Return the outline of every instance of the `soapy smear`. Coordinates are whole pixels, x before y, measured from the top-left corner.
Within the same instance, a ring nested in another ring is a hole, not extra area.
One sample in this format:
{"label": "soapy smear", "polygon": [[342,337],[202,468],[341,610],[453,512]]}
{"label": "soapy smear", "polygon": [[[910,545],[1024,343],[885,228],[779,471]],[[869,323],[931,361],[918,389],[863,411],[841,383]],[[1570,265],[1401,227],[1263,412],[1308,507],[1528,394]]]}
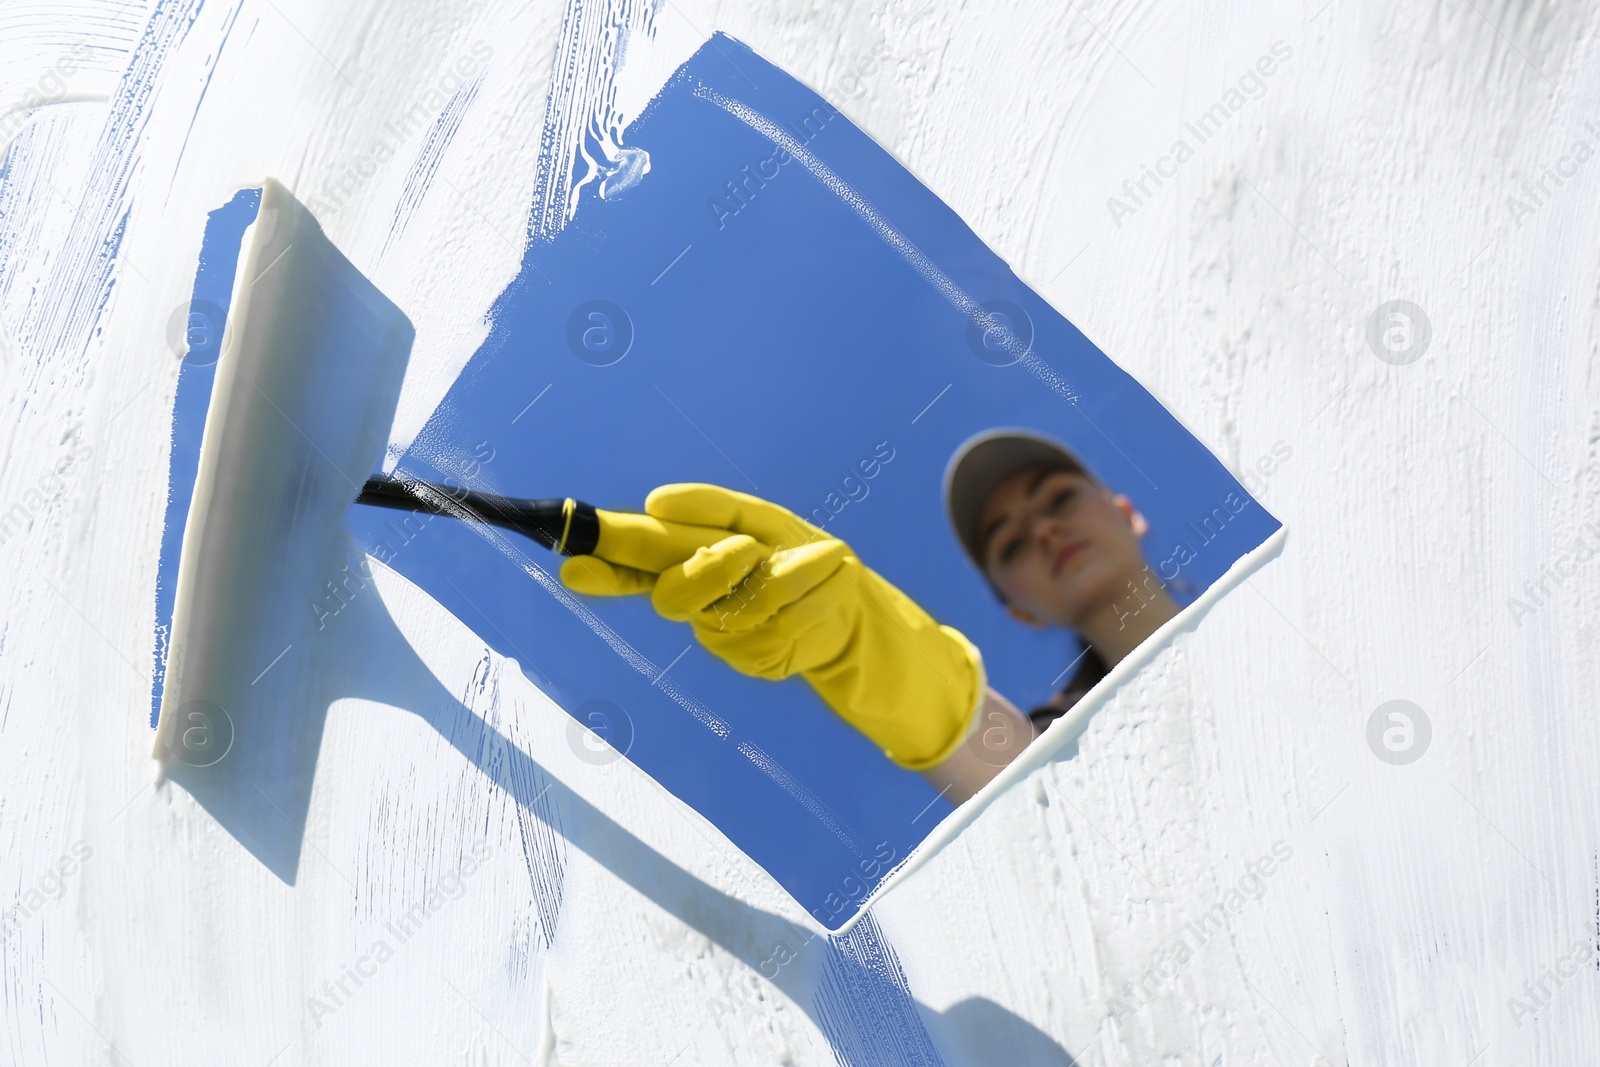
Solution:
{"label": "soapy smear", "polygon": [[659,0],[572,0],[567,9],[547,100],[535,199],[530,216],[530,234],[539,241],[551,241],[575,214],[583,189],[594,183],[606,183],[610,195],[617,196],[637,184],[650,167],[648,153],[622,147],[615,78],[632,36],[652,32]]}
{"label": "soapy smear", "polygon": [[616,151],[616,159],[606,171],[599,187],[599,194],[602,199],[616,199],[638,184],[649,171],[650,163],[649,154],[642,149],[618,147]]}

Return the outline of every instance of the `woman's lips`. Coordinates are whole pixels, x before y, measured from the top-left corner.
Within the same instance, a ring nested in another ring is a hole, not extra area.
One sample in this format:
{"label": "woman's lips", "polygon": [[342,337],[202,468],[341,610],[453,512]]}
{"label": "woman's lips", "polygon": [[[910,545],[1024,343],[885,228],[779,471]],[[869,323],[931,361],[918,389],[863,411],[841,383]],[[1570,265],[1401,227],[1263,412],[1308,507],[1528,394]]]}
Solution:
{"label": "woman's lips", "polygon": [[1085,541],[1077,541],[1067,544],[1058,550],[1053,561],[1052,577],[1059,577],[1067,561],[1088,546]]}

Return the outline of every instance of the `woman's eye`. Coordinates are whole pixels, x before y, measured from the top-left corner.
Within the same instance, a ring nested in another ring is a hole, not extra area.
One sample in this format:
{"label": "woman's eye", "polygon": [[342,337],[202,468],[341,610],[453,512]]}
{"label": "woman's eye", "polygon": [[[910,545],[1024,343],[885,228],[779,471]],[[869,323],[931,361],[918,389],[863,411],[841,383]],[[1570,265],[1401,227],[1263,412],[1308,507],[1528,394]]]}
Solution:
{"label": "woman's eye", "polygon": [[1008,563],[1012,561],[1022,546],[1022,538],[1014,538],[1004,544],[999,553],[999,559],[1001,563]]}
{"label": "woman's eye", "polygon": [[1059,512],[1065,505],[1075,494],[1074,488],[1064,488],[1055,494],[1050,503],[1050,508],[1052,512]]}

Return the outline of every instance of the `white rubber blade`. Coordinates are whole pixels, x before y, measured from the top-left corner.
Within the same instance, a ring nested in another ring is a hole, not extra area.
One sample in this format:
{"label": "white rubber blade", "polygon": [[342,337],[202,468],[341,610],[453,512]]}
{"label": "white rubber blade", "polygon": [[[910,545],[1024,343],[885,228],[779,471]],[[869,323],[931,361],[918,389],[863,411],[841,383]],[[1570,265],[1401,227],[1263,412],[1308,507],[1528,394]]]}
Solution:
{"label": "white rubber blade", "polygon": [[343,536],[344,515],[380,458],[393,414],[394,388],[415,334],[410,323],[325,237],[312,215],[278,181],[265,181],[258,216],[243,239],[223,343],[205,422],[194,488],[183,535],[154,751],[164,768],[176,759],[202,767],[222,757],[233,736],[232,710],[250,707],[251,686],[283,641],[267,631],[277,605],[307,578],[306,560],[328,559],[331,543]]}

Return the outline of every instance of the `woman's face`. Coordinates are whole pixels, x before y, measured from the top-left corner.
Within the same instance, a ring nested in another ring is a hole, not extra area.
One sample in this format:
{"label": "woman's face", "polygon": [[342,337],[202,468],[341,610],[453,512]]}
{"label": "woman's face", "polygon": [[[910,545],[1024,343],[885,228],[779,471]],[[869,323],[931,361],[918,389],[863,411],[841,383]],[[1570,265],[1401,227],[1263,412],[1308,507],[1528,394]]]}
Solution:
{"label": "woman's face", "polygon": [[1138,541],[1147,527],[1126,497],[1117,496],[1083,474],[1070,471],[1033,469],[1007,476],[988,496],[980,512],[978,545],[985,569],[1015,615],[1032,624],[1075,627],[1095,610],[1127,594],[1127,582],[1138,582],[1146,566]]}

